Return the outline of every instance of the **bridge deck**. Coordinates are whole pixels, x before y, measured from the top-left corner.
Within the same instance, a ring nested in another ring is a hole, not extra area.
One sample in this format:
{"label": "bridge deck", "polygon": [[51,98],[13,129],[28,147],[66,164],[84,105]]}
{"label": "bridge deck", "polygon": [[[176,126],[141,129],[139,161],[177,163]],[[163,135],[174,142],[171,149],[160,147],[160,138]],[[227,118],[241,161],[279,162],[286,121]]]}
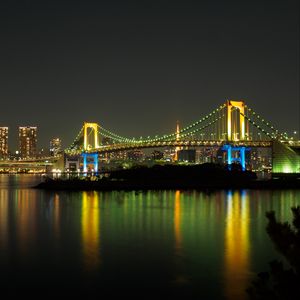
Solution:
{"label": "bridge deck", "polygon": [[[136,149],[150,148],[173,147],[221,147],[229,142],[225,141],[209,140],[194,140],[192,141],[172,141],[152,142],[132,143],[124,144],[124,143],[109,145],[103,145],[98,148],[89,149],[85,152],[92,153],[97,152],[102,153],[118,151],[122,151]],[[229,143],[233,146],[257,147],[272,147],[272,141],[234,141]],[[80,151],[77,152],[80,153]]]}

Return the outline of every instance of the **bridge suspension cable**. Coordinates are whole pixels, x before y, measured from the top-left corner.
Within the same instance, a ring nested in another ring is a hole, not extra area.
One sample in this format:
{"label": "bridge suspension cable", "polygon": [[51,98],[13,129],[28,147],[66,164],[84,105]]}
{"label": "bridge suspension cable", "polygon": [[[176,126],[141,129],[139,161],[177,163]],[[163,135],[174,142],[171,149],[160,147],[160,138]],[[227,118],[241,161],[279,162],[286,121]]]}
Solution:
{"label": "bridge suspension cable", "polygon": [[111,143],[137,144],[145,143],[166,142],[175,141],[182,138],[192,137],[196,140],[200,133],[200,139],[215,140],[231,140],[231,131],[234,140],[250,140],[261,139],[261,133],[270,139],[279,139],[288,140],[287,133],[280,133],[274,126],[259,115],[252,109],[246,105],[244,107],[243,101],[228,101],[215,109],[210,113],[193,123],[186,126],[177,132],[175,131],[169,134],[150,136],[145,138],[125,137],[115,133],[95,123],[84,123],[92,129],[88,132],[83,125],[73,142],[65,151],[80,150],[84,149],[79,143],[85,133],[85,147],[93,147],[87,144],[93,130],[95,140],[101,143],[95,142],[95,148],[100,147],[105,145],[103,138],[108,138],[107,144]]}
{"label": "bridge suspension cable", "polygon": [[98,126],[99,130],[100,128],[100,135],[102,134],[104,136],[108,138],[112,138],[110,139],[115,140],[122,142],[130,142],[137,143],[138,141],[134,139],[136,138],[131,138],[123,137],[110,131],[99,125]]}
{"label": "bridge suspension cable", "polygon": [[82,126],[79,132],[69,147],[64,150],[67,151],[71,151],[73,148],[74,150],[74,148],[76,144],[82,136],[84,130],[84,126]]}
{"label": "bridge suspension cable", "polygon": [[[262,132],[266,134],[270,137],[274,139],[275,139],[279,137],[282,139],[287,140],[290,138],[287,135],[287,133],[282,133],[274,127],[271,123],[267,121],[258,114],[252,109],[248,107],[247,106],[248,112],[254,117],[252,118],[248,115],[249,120],[251,120],[252,124],[258,129]],[[259,122],[260,122],[273,133],[268,132],[262,128],[258,125],[260,124],[255,124]],[[255,123],[254,118],[256,121]]]}
{"label": "bridge suspension cable", "polygon": [[[115,141],[129,143],[141,143],[148,142],[169,141],[173,139],[175,140],[178,133],[174,132],[169,134],[165,134],[161,136],[149,137],[144,139],[142,138],[136,138],[134,137],[130,138],[122,136],[119,135],[111,131],[106,129],[98,124],[99,132],[99,134],[104,136],[105,137]],[[191,130],[197,126],[209,120],[227,106],[224,104],[214,110],[213,111],[197,121],[183,128],[178,132],[181,137],[183,133],[190,132],[189,134],[184,134],[184,136],[188,136],[200,130],[192,131]],[[206,128],[209,126],[205,126],[202,128]]]}

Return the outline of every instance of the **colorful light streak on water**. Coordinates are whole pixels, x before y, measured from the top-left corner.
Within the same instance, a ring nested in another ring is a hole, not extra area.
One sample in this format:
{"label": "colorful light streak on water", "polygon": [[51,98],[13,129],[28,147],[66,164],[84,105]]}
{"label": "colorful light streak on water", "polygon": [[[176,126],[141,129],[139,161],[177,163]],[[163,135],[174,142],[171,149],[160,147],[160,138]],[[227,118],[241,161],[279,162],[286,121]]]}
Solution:
{"label": "colorful light streak on water", "polygon": [[225,288],[226,298],[231,300],[238,299],[245,299],[245,292],[249,284],[249,274],[247,274],[247,270],[249,270],[250,265],[249,224],[249,198],[245,192],[234,191],[236,192],[227,192],[227,212],[225,232],[225,247],[224,266]]}
{"label": "colorful light streak on water", "polygon": [[99,197],[99,193],[95,192],[83,192],[82,197],[82,246],[84,263],[84,267],[87,271],[91,271],[97,269],[100,263],[100,220]]}

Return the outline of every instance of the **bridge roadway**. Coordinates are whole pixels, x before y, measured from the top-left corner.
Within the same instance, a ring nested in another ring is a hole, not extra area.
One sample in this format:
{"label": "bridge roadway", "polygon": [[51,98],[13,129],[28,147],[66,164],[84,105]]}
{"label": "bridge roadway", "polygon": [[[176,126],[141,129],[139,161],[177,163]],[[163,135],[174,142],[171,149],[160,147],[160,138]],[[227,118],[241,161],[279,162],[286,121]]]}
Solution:
{"label": "bridge roadway", "polygon": [[52,165],[60,158],[58,157],[45,157],[43,158],[30,159],[14,160],[0,160],[0,168],[27,168],[25,169],[38,168],[45,167],[48,165]]}
{"label": "bridge roadway", "polygon": [[[110,145],[102,145],[98,148],[93,148],[84,151],[87,153],[106,153],[110,152],[131,150],[136,149],[151,148],[174,147],[221,147],[229,142],[225,141],[215,140],[189,140],[187,141],[168,141],[150,142],[122,143],[118,143]],[[234,147],[236,146],[255,147],[272,147],[272,141],[233,141],[229,143]],[[72,154],[79,154],[83,152],[78,150]]]}

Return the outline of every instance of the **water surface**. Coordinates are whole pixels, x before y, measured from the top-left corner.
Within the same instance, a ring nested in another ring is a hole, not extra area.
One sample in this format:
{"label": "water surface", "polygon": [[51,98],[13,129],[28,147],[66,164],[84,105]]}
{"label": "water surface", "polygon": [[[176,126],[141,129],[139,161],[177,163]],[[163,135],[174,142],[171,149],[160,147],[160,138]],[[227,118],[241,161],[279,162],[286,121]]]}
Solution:
{"label": "water surface", "polygon": [[94,294],[105,299],[109,296],[118,295],[141,298],[152,297],[199,299],[247,299],[245,291],[256,272],[268,270],[268,262],[278,256],[265,230],[266,224],[265,211],[275,210],[279,220],[291,220],[290,206],[300,205],[300,191],[258,191],[252,190],[230,191],[223,190],[214,192],[187,191],[77,192],[51,192],[29,188],[41,180],[38,176],[24,175],[0,175],[0,288],[2,292],[44,295],[50,293],[66,293],[72,295],[82,294],[86,296]]}

